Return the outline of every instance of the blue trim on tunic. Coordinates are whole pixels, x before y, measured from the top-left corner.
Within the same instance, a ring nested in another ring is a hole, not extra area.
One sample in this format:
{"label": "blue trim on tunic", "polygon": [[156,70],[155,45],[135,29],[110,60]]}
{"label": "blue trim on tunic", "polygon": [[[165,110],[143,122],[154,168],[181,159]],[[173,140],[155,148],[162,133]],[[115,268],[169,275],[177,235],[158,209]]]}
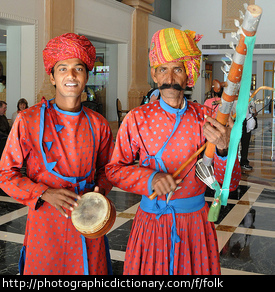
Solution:
{"label": "blue trim on tunic", "polygon": [[[204,207],[205,204],[204,193],[198,196],[189,198],[170,200],[167,205],[166,201],[160,200],[156,197],[154,200],[150,200],[147,196],[143,196],[140,204],[141,209],[146,212],[151,213],[157,214],[157,220],[164,214],[172,214],[173,220],[173,224],[171,228],[171,244],[170,257],[169,274],[173,276],[174,264],[174,254],[175,244],[180,241],[176,228],[176,220],[175,213],[188,213],[197,211]],[[156,170],[149,178],[147,186],[150,194],[153,192],[151,184],[154,176],[156,173],[161,171],[167,173],[167,170],[164,163],[162,159],[162,155],[169,141],[172,137],[176,131],[181,121],[182,116],[188,108],[188,103],[186,98],[184,96],[185,106],[181,109],[174,108],[164,102],[161,97],[159,102],[162,109],[172,114],[176,114],[176,120],[171,134],[165,142],[161,149],[157,153],[156,155],[151,155],[147,154],[146,158],[142,161],[142,165],[147,167],[151,165],[150,160],[155,159],[155,164]]]}
{"label": "blue trim on tunic", "polygon": [[[94,181],[87,183],[86,180],[90,175],[92,171],[92,168],[94,164],[95,146],[95,136],[90,119],[88,115],[83,108],[82,106],[80,112],[72,112],[64,111],[58,108],[56,104],[53,104],[54,109],[59,112],[63,114],[74,116],[78,115],[83,111],[88,120],[93,139],[93,154],[92,159],[91,170],[83,177],[68,177],[64,176],[53,170],[57,162],[58,161],[48,162],[46,156],[43,146],[43,138],[44,134],[45,118],[46,105],[44,102],[41,107],[40,114],[40,124],[39,143],[44,163],[47,171],[60,178],[66,181],[70,182],[74,184],[78,183],[79,187],[75,187],[75,193],[77,194],[82,191],[86,188],[93,188],[95,184]],[[88,256],[87,252],[86,239],[82,234],[81,236],[83,255],[83,260],[84,274],[89,276]],[[108,241],[106,246],[106,241],[104,237],[105,244],[108,272],[112,273],[110,266],[110,254],[108,250],[109,248]],[[54,125],[57,133],[65,126],[60,125]],[[53,142],[46,142],[47,148],[51,148]],[[22,267],[24,257],[22,253],[21,255],[22,259],[20,265]],[[51,105],[48,99],[47,104],[48,109]]]}

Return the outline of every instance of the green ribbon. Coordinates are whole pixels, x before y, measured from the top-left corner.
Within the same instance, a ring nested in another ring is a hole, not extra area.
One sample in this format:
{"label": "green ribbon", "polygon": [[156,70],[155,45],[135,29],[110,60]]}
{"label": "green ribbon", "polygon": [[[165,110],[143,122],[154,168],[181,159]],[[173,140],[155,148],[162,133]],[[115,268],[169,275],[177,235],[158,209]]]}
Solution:
{"label": "green ribbon", "polygon": [[244,42],[247,48],[247,54],[244,63],[243,71],[237,105],[236,108],[236,119],[230,135],[230,141],[228,150],[228,154],[224,179],[223,184],[221,189],[216,187],[218,185],[212,186],[215,190],[215,198],[210,208],[208,216],[208,221],[215,222],[218,218],[219,213],[221,204],[227,206],[227,202],[229,194],[229,190],[233,168],[236,160],[238,146],[242,135],[243,122],[246,116],[249,100],[251,84],[252,73],[252,69],[253,53],[256,36],[246,37]]}

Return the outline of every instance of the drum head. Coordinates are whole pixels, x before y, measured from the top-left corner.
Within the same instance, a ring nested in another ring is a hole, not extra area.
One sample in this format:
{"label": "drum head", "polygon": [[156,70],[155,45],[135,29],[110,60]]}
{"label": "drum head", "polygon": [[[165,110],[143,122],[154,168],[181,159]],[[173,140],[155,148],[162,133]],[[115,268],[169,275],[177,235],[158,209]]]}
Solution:
{"label": "drum head", "polygon": [[110,215],[110,205],[108,200],[102,195],[94,192],[84,194],[78,202],[79,206],[75,207],[71,214],[72,222],[78,231],[79,230],[81,233],[86,234],[95,233],[103,227],[108,220]]}

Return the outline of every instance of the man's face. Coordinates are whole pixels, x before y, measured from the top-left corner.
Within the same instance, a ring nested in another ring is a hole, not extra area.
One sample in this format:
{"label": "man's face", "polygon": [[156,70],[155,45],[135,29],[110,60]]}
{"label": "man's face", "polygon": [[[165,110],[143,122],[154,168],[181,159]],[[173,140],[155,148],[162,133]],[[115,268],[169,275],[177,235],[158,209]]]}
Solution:
{"label": "man's face", "polygon": [[[151,75],[155,83],[157,83],[158,87],[160,88],[161,96],[164,98],[175,98],[182,97],[185,88],[187,83],[187,75],[184,67],[183,62],[170,62],[161,65],[155,69],[151,67]],[[165,85],[176,85],[176,89],[172,87],[170,88],[166,88],[167,86]]]}
{"label": "man's face", "polygon": [[7,106],[6,104],[3,104],[1,108],[0,106],[0,114],[1,116],[6,114]]}
{"label": "man's face", "polygon": [[56,97],[74,97],[76,98],[80,96],[83,91],[88,80],[88,75],[86,71],[86,66],[80,59],[74,58],[73,59],[63,60],[56,63],[54,67],[54,76],[50,73],[50,79],[52,84],[56,86]]}

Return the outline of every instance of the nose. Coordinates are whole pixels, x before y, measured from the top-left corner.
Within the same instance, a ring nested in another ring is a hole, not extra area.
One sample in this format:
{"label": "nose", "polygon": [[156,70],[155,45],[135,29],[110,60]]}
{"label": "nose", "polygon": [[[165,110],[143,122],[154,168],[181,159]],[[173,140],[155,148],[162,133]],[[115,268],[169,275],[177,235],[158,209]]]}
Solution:
{"label": "nose", "polygon": [[68,77],[74,79],[76,77],[76,73],[74,69],[75,68],[70,68],[72,69],[68,69],[67,73],[68,71]]}
{"label": "nose", "polygon": [[166,83],[171,84],[173,84],[174,80],[174,74],[173,70],[169,70],[167,73]]}

